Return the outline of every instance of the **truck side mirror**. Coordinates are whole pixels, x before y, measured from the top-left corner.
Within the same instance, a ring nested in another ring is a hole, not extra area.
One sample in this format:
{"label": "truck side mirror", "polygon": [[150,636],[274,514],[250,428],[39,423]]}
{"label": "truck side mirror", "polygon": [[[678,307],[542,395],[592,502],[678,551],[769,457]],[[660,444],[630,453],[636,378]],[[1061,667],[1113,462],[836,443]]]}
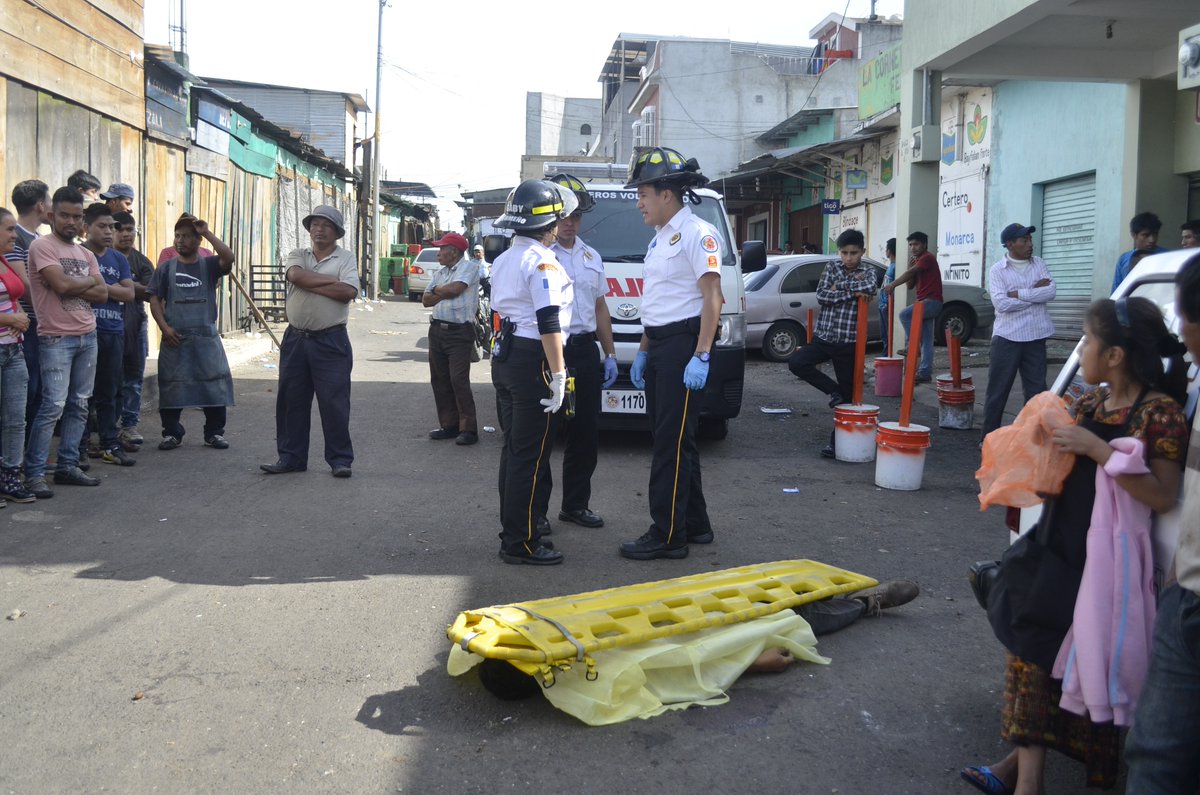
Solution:
{"label": "truck side mirror", "polygon": [[764,241],[746,241],[743,243],[741,260],[741,269],[743,273],[749,273],[761,271],[766,267],[766,247]]}
{"label": "truck side mirror", "polygon": [[503,235],[488,235],[483,238],[484,254],[484,258],[489,264],[494,262],[499,255],[510,247],[511,238]]}

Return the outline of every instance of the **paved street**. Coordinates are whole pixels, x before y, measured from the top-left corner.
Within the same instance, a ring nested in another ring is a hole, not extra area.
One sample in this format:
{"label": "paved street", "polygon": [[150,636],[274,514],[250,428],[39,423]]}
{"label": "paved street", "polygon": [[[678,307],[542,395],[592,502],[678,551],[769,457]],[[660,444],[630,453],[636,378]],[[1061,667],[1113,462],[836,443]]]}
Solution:
{"label": "paved street", "polygon": [[[351,481],[331,479],[316,437],[307,473],[267,478],[257,464],[274,460],[274,369],[257,360],[239,366],[225,452],[202,446],[199,412],[184,412],[188,435],[181,450],[158,452],[151,439],[132,470],[93,464],[103,483],[98,489],[60,487],[52,500],[0,511],[0,612],[25,615],[0,622],[0,791],[582,792],[963,793],[958,767],[993,761],[1004,753],[997,731],[1004,657],[965,581],[969,563],[1000,553],[1008,539],[1001,511],[980,514],[976,498],[977,432],[935,431],[920,493],[887,492],[873,486],[874,466],[823,461],[816,455],[833,423],[823,398],[777,365],[750,358],[743,409],[726,440],[703,444],[705,487],[718,540],[680,561],[635,562],[618,558],[616,544],[645,531],[649,446],[643,435],[605,435],[592,505],[608,522],[600,531],[555,524],[554,540],[567,562],[548,569],[503,565],[496,559],[498,434],[484,433],[475,448],[427,439],[436,422],[425,360],[427,311],[398,301],[351,311],[355,352],[353,432],[358,455]],[[502,703],[484,692],[475,677],[447,677],[445,626],[463,609],[797,557],[812,558],[884,579],[904,576],[921,582],[923,594],[914,604],[820,640],[830,666],[797,665],[782,674],[747,676],[731,690],[731,703],[602,728],[589,728],[540,699]],[[1082,791],[1082,767],[1052,755],[1046,789],[1056,793]],[[487,362],[474,366],[481,426],[497,426]],[[924,387],[914,420],[936,427],[931,387]],[[896,419],[899,399],[881,399],[883,420]],[[760,406],[792,408],[791,416],[764,415]]]}

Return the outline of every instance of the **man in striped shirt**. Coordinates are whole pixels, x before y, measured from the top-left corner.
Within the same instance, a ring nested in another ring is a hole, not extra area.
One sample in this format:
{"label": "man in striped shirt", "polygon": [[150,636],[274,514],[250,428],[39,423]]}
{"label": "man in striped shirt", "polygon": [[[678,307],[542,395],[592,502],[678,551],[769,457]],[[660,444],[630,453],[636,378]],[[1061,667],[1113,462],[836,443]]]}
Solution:
{"label": "man in striped shirt", "polygon": [[1032,234],[1036,227],[1013,223],[1002,230],[1001,241],[1007,250],[1005,257],[993,265],[989,273],[988,287],[996,314],[993,330],[981,439],[1001,425],[1003,412],[1018,372],[1021,376],[1025,402],[1046,389],[1046,341],[1055,331],[1048,310],[1048,303],[1056,298],[1056,286],[1043,259],[1033,255]]}

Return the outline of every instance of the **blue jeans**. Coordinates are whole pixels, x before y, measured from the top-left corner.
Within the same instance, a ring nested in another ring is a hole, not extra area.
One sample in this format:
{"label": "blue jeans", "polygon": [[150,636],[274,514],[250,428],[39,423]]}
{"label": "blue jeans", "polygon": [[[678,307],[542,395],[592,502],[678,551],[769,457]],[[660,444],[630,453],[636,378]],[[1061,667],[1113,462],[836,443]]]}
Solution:
{"label": "blue jeans", "polygon": [[24,453],[28,373],[21,344],[0,344],[0,421],[2,425],[2,464],[7,467],[20,467]]}
{"label": "blue jeans", "polygon": [[[119,446],[118,437],[118,417],[121,410],[120,393],[124,378],[123,355],[124,333],[97,333],[97,357],[93,396],[90,402],[95,411],[95,423],[102,450],[112,450]],[[86,429],[81,441],[86,442],[90,434]]]}
{"label": "blue jeans", "polygon": [[139,424],[146,361],[148,357],[147,321],[142,320],[139,331],[139,348],[131,358],[127,353],[120,396],[120,426],[126,428],[132,428]]}
{"label": "blue jeans", "polygon": [[60,439],[57,455],[57,470],[62,471],[78,466],[80,444],[87,418],[87,403],[93,391],[97,356],[97,334],[93,332],[80,336],[39,336],[39,349],[42,383],[42,401],[30,431],[25,460],[26,478],[44,477],[55,424],[61,417]]}
{"label": "blue jeans", "polygon": [[1175,583],[1165,589],[1160,597],[1154,631],[1150,667],[1136,710],[1134,722],[1126,743],[1126,760],[1129,766],[1126,791],[1140,795],[1160,795],[1164,793],[1195,795],[1200,789],[1200,596]]}
{"label": "blue jeans", "polygon": [[[936,322],[943,305],[942,301],[927,299],[922,302],[924,306],[921,339],[920,360],[917,373],[918,377],[927,378],[932,377],[932,371],[934,348],[934,334]],[[910,346],[912,344],[910,327],[913,306],[908,306],[900,311],[899,316]]]}
{"label": "blue jeans", "polygon": [[887,355],[888,349],[888,319],[889,313],[887,305],[879,305],[880,325],[880,333],[882,344],[882,348],[881,355]]}

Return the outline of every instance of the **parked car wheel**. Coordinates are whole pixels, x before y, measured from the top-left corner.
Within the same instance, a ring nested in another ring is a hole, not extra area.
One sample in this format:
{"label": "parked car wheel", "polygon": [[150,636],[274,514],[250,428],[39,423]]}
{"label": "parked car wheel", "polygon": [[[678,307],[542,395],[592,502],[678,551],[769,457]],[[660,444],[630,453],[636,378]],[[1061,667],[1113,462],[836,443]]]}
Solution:
{"label": "parked car wheel", "polygon": [[776,362],[786,362],[791,355],[796,351],[804,337],[804,331],[798,324],[788,321],[780,321],[775,323],[768,329],[763,338],[762,347],[763,354],[768,360]]}
{"label": "parked car wheel", "polygon": [[411,302],[420,302],[422,293],[418,292],[410,292],[408,295],[408,300]]}
{"label": "parked car wheel", "polygon": [[947,328],[965,344],[969,341],[975,329],[976,323],[975,313],[969,306],[955,303],[944,307],[939,316],[937,330],[935,337],[935,345],[945,345],[945,332]]}

